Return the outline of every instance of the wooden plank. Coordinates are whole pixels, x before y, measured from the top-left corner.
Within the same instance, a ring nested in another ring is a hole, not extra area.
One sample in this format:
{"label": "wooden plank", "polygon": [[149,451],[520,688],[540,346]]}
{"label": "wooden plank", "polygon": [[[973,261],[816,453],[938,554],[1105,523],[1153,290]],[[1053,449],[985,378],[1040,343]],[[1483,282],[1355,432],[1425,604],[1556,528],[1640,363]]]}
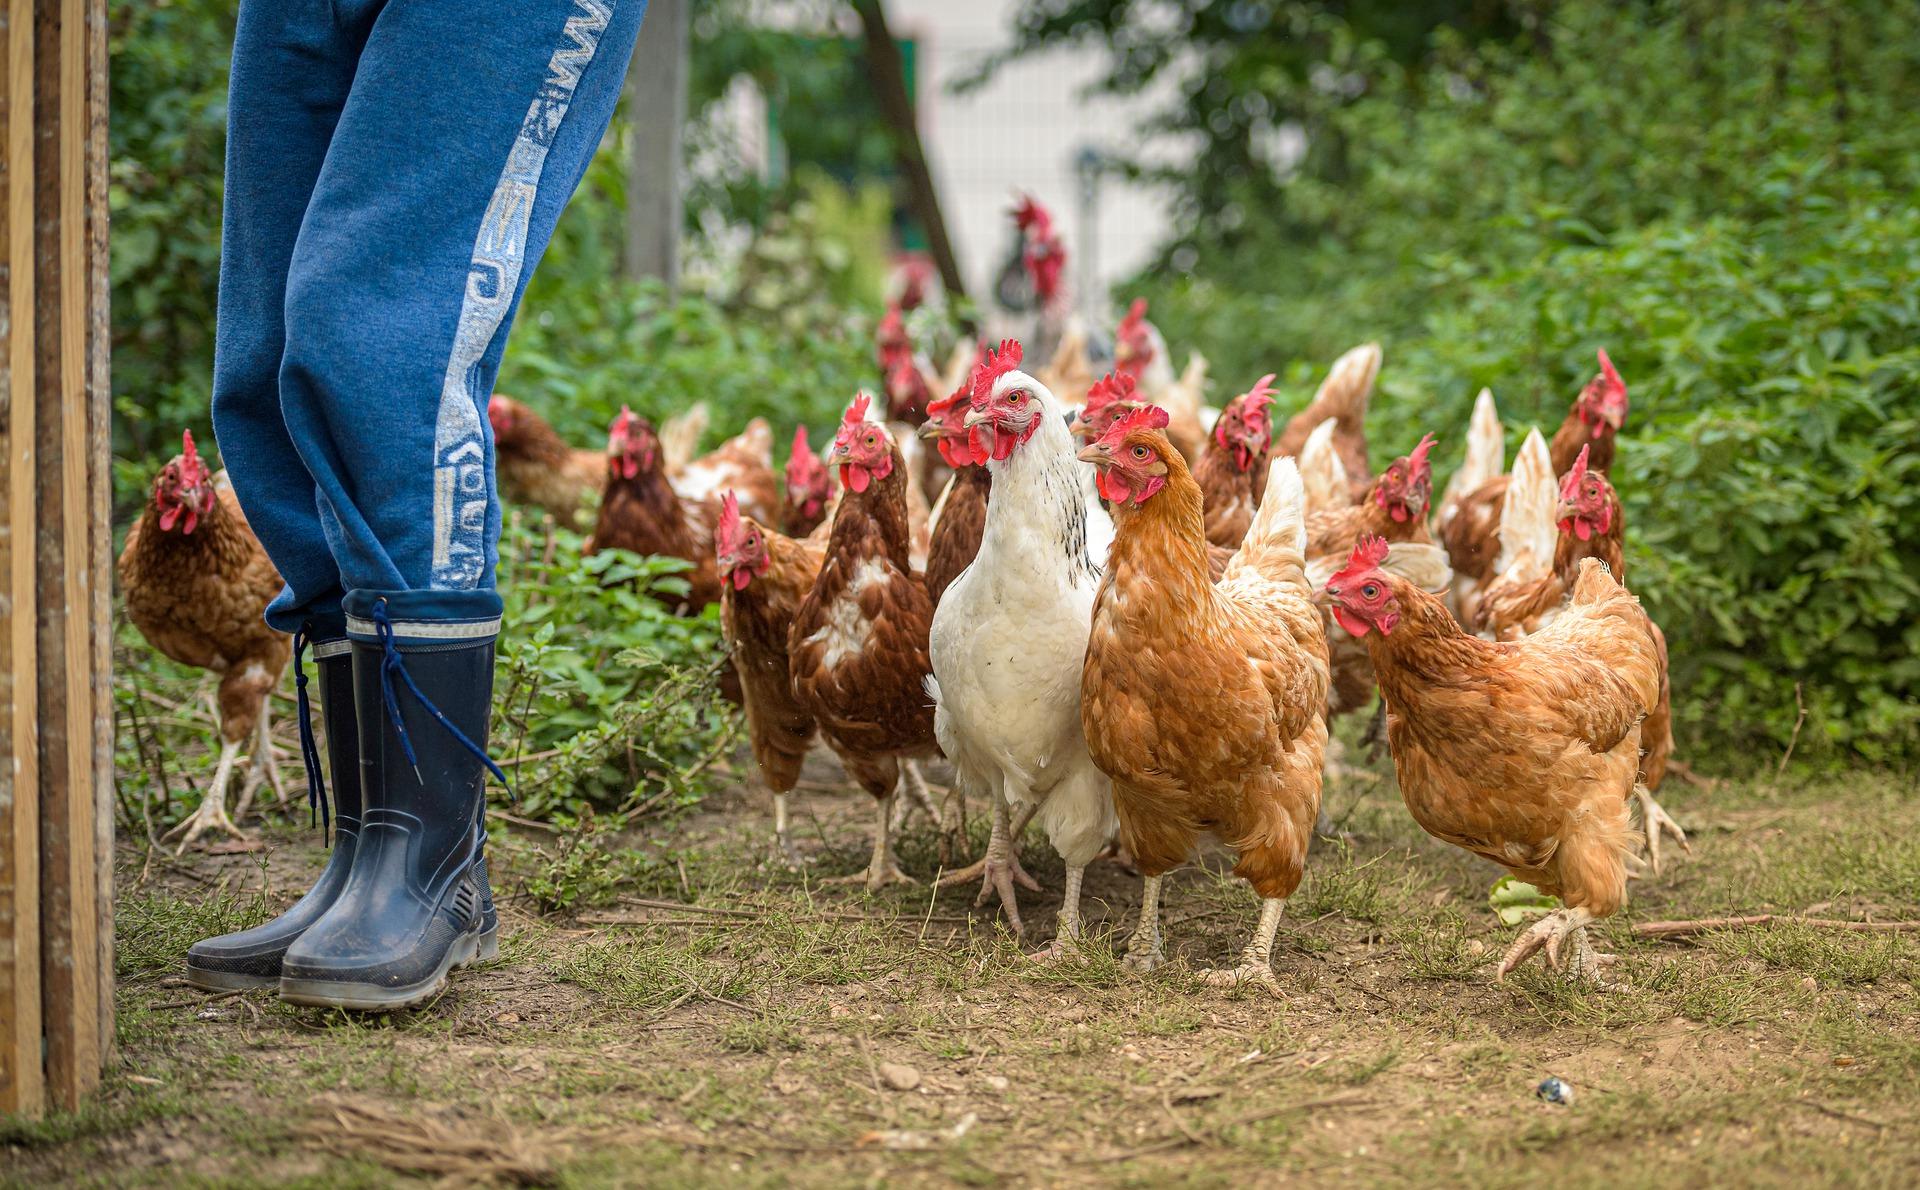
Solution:
{"label": "wooden plank", "polygon": [[87,285],[85,199],[85,91],[86,0],[37,0],[35,13],[36,149],[35,207],[38,493],[38,569],[40,682],[42,1010],[49,1101],[72,1111],[98,1082],[102,1059],[98,1024],[101,994],[94,818],[91,596],[86,381]]}
{"label": "wooden plank", "polygon": [[679,277],[679,245],[683,227],[682,178],[682,130],[685,122],[689,42],[688,0],[649,0],[627,74],[628,147],[626,273],[633,281],[656,276],[671,289],[677,288]]}
{"label": "wooden plank", "polygon": [[87,456],[89,461],[92,679],[94,729],[95,887],[100,992],[96,1023],[103,1062],[115,1052],[115,1029],[113,985],[114,951],[115,712],[112,683],[113,629],[111,607],[113,560],[111,437],[111,324],[109,262],[109,73],[107,0],[87,0],[86,89],[87,121],[86,148],[87,364],[85,385],[88,405]]}
{"label": "wooden plank", "polygon": [[36,620],[35,581],[35,437],[33,189],[33,25],[31,0],[5,0],[1,7],[0,76],[0,349],[0,546],[0,1110],[38,1116],[45,1106],[41,1027]]}

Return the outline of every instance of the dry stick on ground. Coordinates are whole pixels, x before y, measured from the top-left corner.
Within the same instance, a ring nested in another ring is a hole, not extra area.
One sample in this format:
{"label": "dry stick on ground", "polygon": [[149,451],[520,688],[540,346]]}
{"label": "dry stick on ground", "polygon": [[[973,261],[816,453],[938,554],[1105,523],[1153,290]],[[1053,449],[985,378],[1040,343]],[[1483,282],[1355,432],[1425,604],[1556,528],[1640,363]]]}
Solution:
{"label": "dry stick on ground", "polygon": [[439,1175],[444,1184],[467,1185],[497,1184],[548,1185],[555,1179],[554,1162],[548,1154],[536,1150],[510,1125],[500,1119],[481,1121],[461,1130],[413,1111],[403,1115],[373,1105],[329,1096],[318,1101],[324,1115],[308,1131],[309,1138],[322,1149],[344,1157],[367,1159],[395,1170],[422,1175]]}
{"label": "dry stick on ground", "polygon": [[1920,931],[1920,921],[1861,921],[1808,917],[1786,914],[1762,914],[1749,916],[1643,922],[1633,926],[1634,936],[1650,938],[1679,938],[1712,931],[1783,923],[1860,932],[1897,932]]}
{"label": "dry stick on ground", "polygon": [[[1227,1129],[1265,1121],[1279,1116],[1327,1108],[1359,1106],[1367,1102],[1369,1098],[1362,1092],[1348,1092],[1327,1097],[1257,1111],[1233,1118],[1209,1129],[1216,1143],[1220,1143],[1220,1134]],[[1092,1164],[1120,1163],[1140,1157],[1203,1143],[1194,1133],[1183,1128],[1180,1134],[1165,1137],[1140,1147],[1111,1154],[1085,1159]]]}
{"label": "dry stick on ground", "polygon": [[1782,775],[1792,755],[1807,715],[1801,683],[1795,682],[1795,693],[1797,714],[1788,745],[1776,769],[1776,777]]}

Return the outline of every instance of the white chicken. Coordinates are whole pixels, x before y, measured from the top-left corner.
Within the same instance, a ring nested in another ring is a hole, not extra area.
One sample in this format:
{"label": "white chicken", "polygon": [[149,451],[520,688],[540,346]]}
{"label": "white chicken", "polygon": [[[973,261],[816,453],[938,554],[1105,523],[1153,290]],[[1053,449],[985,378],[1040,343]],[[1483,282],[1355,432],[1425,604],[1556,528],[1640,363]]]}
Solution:
{"label": "white chicken", "polygon": [[929,692],[935,700],[935,734],[963,786],[987,792],[993,804],[994,822],[981,892],[995,891],[1019,930],[1009,828],[1011,809],[1036,810],[1038,819],[1068,867],[1056,941],[1038,957],[1058,956],[1080,938],[1079,899],[1084,868],[1103,850],[1118,828],[1108,780],[1090,758],[1081,725],[1081,678],[1096,591],[1114,529],[1091,491],[1059,399],[1035,378],[1019,370],[1021,347],[1009,340],[975,372],[969,416],[973,449],[991,473],[993,495],[976,559],[944,592],[931,628]]}

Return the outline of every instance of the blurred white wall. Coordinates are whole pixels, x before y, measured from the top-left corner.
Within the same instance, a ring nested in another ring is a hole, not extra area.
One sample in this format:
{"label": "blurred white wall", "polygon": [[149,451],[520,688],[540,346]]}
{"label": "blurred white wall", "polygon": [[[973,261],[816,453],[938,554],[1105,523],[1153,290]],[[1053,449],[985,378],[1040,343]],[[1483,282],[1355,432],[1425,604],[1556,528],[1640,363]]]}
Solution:
{"label": "blurred white wall", "polygon": [[[1081,97],[1082,88],[1100,77],[1103,58],[1097,49],[1065,50],[1023,60],[1002,69],[985,88],[960,95],[948,94],[947,83],[968,73],[987,52],[1007,45],[1017,0],[890,0],[887,14],[896,37],[913,37],[918,47],[917,87],[923,137],[963,273],[975,300],[990,297],[993,277],[1010,243],[1008,210],[1016,190],[1029,190],[1052,210],[1069,243],[1069,282],[1078,287],[1090,229],[1083,228],[1073,159],[1082,147],[1121,148],[1130,145],[1132,130],[1149,103],[1103,96]],[[1138,271],[1167,232],[1167,204],[1153,191],[1109,177],[1102,182],[1097,225],[1090,231],[1101,288]],[[1083,307],[1090,310],[1107,295],[1083,295]]]}

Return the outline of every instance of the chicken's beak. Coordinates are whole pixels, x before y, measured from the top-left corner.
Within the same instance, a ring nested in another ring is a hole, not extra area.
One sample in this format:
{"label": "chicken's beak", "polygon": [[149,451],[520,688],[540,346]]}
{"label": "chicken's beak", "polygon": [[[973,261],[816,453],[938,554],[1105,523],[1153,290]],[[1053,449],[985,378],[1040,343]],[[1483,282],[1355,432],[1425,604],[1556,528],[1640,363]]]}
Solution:
{"label": "chicken's beak", "polygon": [[1081,449],[1076,456],[1079,460],[1097,465],[1107,461],[1109,456],[1105,447],[1098,443],[1093,443]]}
{"label": "chicken's beak", "polygon": [[991,420],[990,414],[986,410],[969,409],[963,421],[963,428],[970,429],[983,424],[988,424]]}
{"label": "chicken's beak", "polygon": [[822,464],[828,467],[842,464],[851,460],[851,450],[842,443],[834,442],[828,449],[822,457]]}
{"label": "chicken's beak", "polygon": [[1625,409],[1615,404],[1610,403],[1602,405],[1601,414],[1603,418],[1616,432],[1623,428],[1626,413]]}
{"label": "chicken's beak", "polygon": [[1557,506],[1554,518],[1556,523],[1567,520],[1574,519],[1578,513],[1578,507],[1571,501],[1561,500]]}
{"label": "chicken's beak", "polygon": [[941,422],[932,418],[918,426],[917,436],[924,440],[937,440],[942,437],[944,428]]}
{"label": "chicken's beak", "polygon": [[1092,431],[1090,424],[1081,418],[1075,417],[1069,424],[1070,433],[1077,439],[1087,439],[1091,437]]}

